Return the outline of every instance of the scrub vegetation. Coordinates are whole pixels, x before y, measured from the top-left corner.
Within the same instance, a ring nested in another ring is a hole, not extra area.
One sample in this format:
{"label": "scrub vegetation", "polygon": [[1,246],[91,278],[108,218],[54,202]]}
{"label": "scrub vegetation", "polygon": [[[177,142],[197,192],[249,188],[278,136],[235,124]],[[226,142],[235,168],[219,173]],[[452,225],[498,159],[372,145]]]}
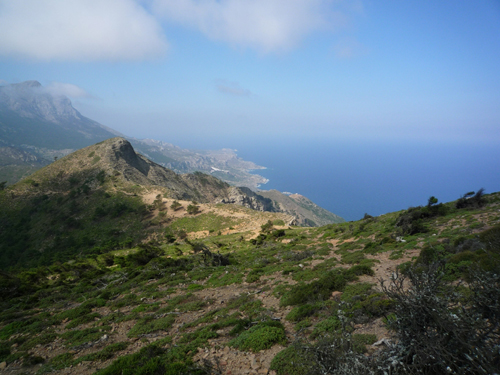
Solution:
{"label": "scrub vegetation", "polygon": [[[0,361],[15,373],[62,373],[70,368],[83,374],[213,374],[238,373],[244,369],[267,370],[283,374],[492,374],[500,368],[500,194],[468,193],[454,202],[440,203],[432,196],[427,205],[376,217],[366,215],[362,220],[313,228],[287,226],[272,213],[252,212],[255,230],[249,230],[248,219],[230,215],[233,206],[219,206],[207,213],[201,207],[183,216],[169,219],[164,226],[151,227],[152,215],[160,215],[136,196],[100,191],[86,193],[86,186],[102,186],[98,176],[75,179],[68,195],[56,192],[14,202],[9,200],[14,189],[1,190],[0,279]],[[102,177],[102,184],[107,184],[109,177]],[[183,206],[199,204],[183,201]]]}

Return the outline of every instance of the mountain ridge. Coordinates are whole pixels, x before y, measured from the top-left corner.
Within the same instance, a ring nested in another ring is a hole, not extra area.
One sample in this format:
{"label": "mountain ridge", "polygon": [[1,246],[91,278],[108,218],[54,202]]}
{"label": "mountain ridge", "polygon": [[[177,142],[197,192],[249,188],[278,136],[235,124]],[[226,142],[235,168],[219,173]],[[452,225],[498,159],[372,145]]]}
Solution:
{"label": "mountain ridge", "polygon": [[[0,130],[4,135],[0,140],[7,147],[15,147],[22,151],[24,156],[19,153],[17,159],[10,156],[11,164],[0,166],[0,175],[10,184],[52,161],[67,155],[76,148],[88,147],[95,141],[102,141],[115,137],[119,133],[85,117],[72,107],[71,101],[66,96],[50,94],[38,81],[28,81],[22,83],[0,87]],[[191,173],[199,171],[230,184],[249,187],[254,190],[258,185],[268,182],[262,177],[247,171],[265,168],[238,157],[234,150],[226,149],[215,151],[195,151],[183,149],[168,143],[149,139],[143,140],[131,138],[127,140],[141,153],[162,166],[181,174]],[[278,193],[273,193],[275,203],[258,192],[233,187],[221,198],[221,202],[239,204],[253,209],[271,211],[281,211],[276,202],[285,198],[276,198]],[[344,220],[335,215],[325,216],[321,219],[311,211],[312,217],[304,213],[304,205],[289,203],[286,212],[295,213],[297,225],[320,225]],[[150,167],[150,163],[128,152],[124,154],[139,170]],[[179,190],[191,191],[184,196],[180,194],[177,199],[191,199],[204,200],[202,195],[197,195],[184,184]],[[41,161],[37,164],[29,163],[24,160],[29,153],[33,158]],[[147,178],[137,176],[139,184],[150,184]],[[177,178],[174,174],[169,174],[174,182]],[[315,205],[311,202],[309,206],[316,210]],[[53,149],[57,144],[60,149]],[[155,166],[152,171],[159,171]],[[164,174],[163,181],[167,178]]]}
{"label": "mountain ridge", "polygon": [[191,173],[197,170],[211,174],[232,184],[254,187],[267,181],[262,177],[247,172],[251,169],[263,169],[254,163],[241,160],[233,151],[228,149],[217,151],[193,151],[180,148],[165,142],[147,139],[143,140],[129,137],[84,116],[72,106],[70,99],[63,95],[55,95],[44,87],[37,81],[28,81],[0,87],[0,145],[17,147],[49,160],[66,155],[78,149],[115,136],[126,137],[140,152],[161,165],[180,173]]}

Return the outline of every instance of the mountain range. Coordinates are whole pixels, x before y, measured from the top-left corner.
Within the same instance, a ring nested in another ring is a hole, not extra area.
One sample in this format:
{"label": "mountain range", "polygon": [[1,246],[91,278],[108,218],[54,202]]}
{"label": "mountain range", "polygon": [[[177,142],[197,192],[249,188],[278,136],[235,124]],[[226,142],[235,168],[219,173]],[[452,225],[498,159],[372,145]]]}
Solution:
{"label": "mountain range", "polygon": [[[71,101],[65,96],[55,94],[45,88],[38,81],[28,81],[0,87],[0,146],[14,147],[35,155],[45,166],[56,157],[60,157],[78,149],[112,137],[124,135],[84,116],[72,106]],[[171,144],[157,140],[126,137],[139,152],[157,163],[178,173],[189,173],[200,171],[211,174],[229,183],[254,188],[268,180],[260,176],[247,172],[264,168],[236,156],[235,150],[227,149],[212,151],[194,151],[180,148]],[[16,175],[11,169],[6,173],[4,168],[0,169],[0,176],[12,183],[28,174],[33,168],[20,171],[18,166]],[[0,149],[0,155],[7,159],[9,154]],[[11,158],[13,164],[20,164],[20,158]],[[33,167],[27,163],[26,167]]]}
{"label": "mountain range", "polygon": [[[306,198],[298,195],[289,197],[277,192],[256,192],[248,188],[267,181],[261,177],[248,172],[262,167],[238,157],[233,150],[227,149],[216,151],[196,151],[185,150],[167,143],[150,139],[142,140],[132,138],[125,140],[121,134],[81,115],[73,106],[67,97],[53,94],[36,81],[28,81],[23,83],[0,87],[0,142],[5,146],[0,148],[0,179],[13,183],[77,149],[118,136],[122,136],[119,140],[97,144],[94,151],[84,151],[98,155],[102,160],[92,167],[108,171],[114,170],[122,173],[139,185],[150,186],[155,184],[169,189],[169,196],[186,200],[192,199],[202,202],[213,202],[217,196],[224,203],[234,203],[261,211],[282,212],[290,214],[295,218],[293,222],[298,225],[314,226],[343,221],[340,217],[316,205]],[[103,151],[103,147],[119,150],[114,159],[110,159],[111,151]],[[201,188],[201,180],[218,187],[213,189]],[[89,161],[78,152],[69,159]],[[141,153],[136,154],[134,148]]]}

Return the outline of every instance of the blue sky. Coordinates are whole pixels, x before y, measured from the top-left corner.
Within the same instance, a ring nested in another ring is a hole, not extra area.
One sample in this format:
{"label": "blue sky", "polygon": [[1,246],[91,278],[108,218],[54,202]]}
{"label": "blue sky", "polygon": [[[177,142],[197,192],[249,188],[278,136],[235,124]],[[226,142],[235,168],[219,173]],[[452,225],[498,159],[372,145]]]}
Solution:
{"label": "blue sky", "polygon": [[186,147],[232,147],[231,140],[261,136],[280,137],[285,131],[288,136],[312,141],[316,139],[385,140],[434,140],[446,142],[500,143],[500,0],[461,1],[451,0],[414,1],[330,0],[0,0],[0,80],[5,84],[34,79],[55,91],[69,95],[77,109],[87,116],[131,136],[159,139]]}

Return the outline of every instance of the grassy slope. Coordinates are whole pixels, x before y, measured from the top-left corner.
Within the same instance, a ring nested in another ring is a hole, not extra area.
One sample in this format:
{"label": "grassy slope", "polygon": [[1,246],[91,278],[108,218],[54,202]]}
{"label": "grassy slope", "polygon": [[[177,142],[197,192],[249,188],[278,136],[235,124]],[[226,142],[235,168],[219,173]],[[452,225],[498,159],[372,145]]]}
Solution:
{"label": "grassy slope", "polygon": [[[207,230],[208,237],[188,242],[178,239],[172,243],[163,240],[146,246],[59,263],[14,274],[1,274],[0,357],[15,373],[60,371],[73,365],[81,373],[92,373],[99,368],[104,373],[135,372],[141,366],[178,368],[180,374],[198,366],[193,362],[203,357],[221,357],[226,368],[238,373],[239,365],[252,364],[244,353],[252,350],[260,361],[255,368],[269,368],[273,355],[299,337],[314,339],[326,333],[336,332],[341,326],[337,314],[340,301],[347,303],[344,313],[355,321],[353,336],[359,351],[367,350],[365,345],[388,335],[381,318],[391,313],[391,302],[379,291],[377,277],[388,278],[398,265],[417,259],[422,265],[431,257],[446,260],[446,275],[451,280],[465,277],[468,264],[479,263],[486,267],[498,261],[498,250],[488,250],[489,258],[484,262],[484,251],[464,248],[457,254],[457,248],[477,239],[487,242],[498,237],[500,197],[498,193],[486,197],[488,203],[482,208],[457,210],[451,202],[441,215],[423,220],[424,232],[404,236],[404,243],[394,240],[400,229],[394,225],[406,211],[388,214],[351,223],[333,224],[319,228],[291,228],[283,231],[271,230],[256,237],[250,232],[237,233],[239,207],[235,208],[234,217],[225,219],[209,212],[192,218],[186,217],[170,226],[196,232]],[[204,248],[225,258],[193,252]],[[233,228],[229,235],[217,235],[217,230]],[[333,291],[344,291],[339,299],[329,298]],[[228,260],[228,265],[221,265],[220,259]],[[425,257],[417,258],[423,248]],[[39,203],[37,211],[46,209]],[[204,348],[211,348],[207,355]]]}

